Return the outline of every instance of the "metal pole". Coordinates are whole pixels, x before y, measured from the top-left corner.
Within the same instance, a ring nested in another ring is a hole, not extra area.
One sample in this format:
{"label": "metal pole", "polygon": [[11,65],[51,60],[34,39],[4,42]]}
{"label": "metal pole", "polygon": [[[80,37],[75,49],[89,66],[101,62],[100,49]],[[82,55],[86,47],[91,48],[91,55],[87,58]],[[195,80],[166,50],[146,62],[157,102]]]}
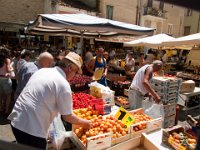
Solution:
{"label": "metal pole", "polygon": [[81,31],[80,46],[80,52],[81,54],[79,55],[83,56],[83,35],[84,31]]}

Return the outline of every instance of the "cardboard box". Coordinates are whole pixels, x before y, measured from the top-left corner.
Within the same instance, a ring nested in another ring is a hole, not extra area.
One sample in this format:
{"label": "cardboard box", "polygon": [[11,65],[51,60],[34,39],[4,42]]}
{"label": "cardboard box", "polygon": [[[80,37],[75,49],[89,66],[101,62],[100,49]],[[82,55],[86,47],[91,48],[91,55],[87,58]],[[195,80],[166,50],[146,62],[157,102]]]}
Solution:
{"label": "cardboard box", "polygon": [[163,123],[163,128],[166,128],[171,127],[175,125],[175,116],[177,115],[173,115],[171,116],[165,117]]}
{"label": "cardboard box", "polygon": [[163,105],[164,113],[164,117],[166,117],[171,116],[176,114],[176,103],[168,103],[167,105]]}
{"label": "cardboard box", "polygon": [[193,80],[190,80],[182,82],[182,84],[180,90],[181,93],[193,92],[195,88],[195,82]]}
{"label": "cardboard box", "polygon": [[180,85],[181,81],[182,83],[182,79],[178,78],[164,77],[159,77],[161,76],[157,77],[153,77],[151,81],[151,83],[153,83],[155,85],[168,86],[172,86],[170,87],[175,86],[178,85],[176,86]]}

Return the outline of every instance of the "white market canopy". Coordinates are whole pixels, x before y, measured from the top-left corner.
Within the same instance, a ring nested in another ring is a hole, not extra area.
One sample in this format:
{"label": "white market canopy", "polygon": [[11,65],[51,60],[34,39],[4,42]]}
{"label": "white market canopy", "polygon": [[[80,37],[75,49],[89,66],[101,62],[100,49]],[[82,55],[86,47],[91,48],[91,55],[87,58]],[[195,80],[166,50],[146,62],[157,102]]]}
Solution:
{"label": "white market canopy", "polygon": [[180,46],[181,47],[193,47],[195,45],[199,45],[200,43],[200,33],[195,33],[197,34],[194,34],[186,36],[181,37],[167,41],[166,41],[161,44],[161,46],[168,47],[175,47],[175,48]]}
{"label": "white market canopy", "polygon": [[141,38],[137,40],[134,40],[129,42],[125,42],[124,45],[125,46],[133,46],[131,47],[138,46],[143,46],[157,49],[157,48],[161,46],[161,44],[165,41],[167,41],[175,39],[175,38],[165,34],[156,34],[158,35],[154,35],[149,37]]}
{"label": "white market canopy", "polygon": [[111,36],[118,35],[130,35],[135,36],[152,35],[155,29],[144,27],[139,26],[122,22],[110,20],[109,19],[101,18],[84,14],[40,14],[34,22],[30,22],[27,27],[25,31],[27,33],[42,35],[46,34],[51,35],[73,35],[89,37]]}

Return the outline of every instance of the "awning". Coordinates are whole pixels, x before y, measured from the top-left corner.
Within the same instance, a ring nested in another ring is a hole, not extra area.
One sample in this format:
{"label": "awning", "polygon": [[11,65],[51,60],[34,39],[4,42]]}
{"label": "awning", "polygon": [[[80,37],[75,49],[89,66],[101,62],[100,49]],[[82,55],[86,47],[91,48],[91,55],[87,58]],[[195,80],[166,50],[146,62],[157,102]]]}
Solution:
{"label": "awning", "polygon": [[155,48],[156,49],[161,46],[161,43],[165,41],[169,41],[170,40],[175,39],[175,38],[165,34],[156,34],[158,35],[154,35],[149,37],[141,38],[137,40],[134,40],[129,42],[125,42],[124,45],[126,46],[130,46],[128,47],[133,46],[131,47],[139,46],[143,46],[151,48]]}
{"label": "awning", "polygon": [[132,35],[137,36],[148,35],[152,35],[155,29],[144,27],[139,26],[122,22],[110,20],[109,19],[101,18],[84,14],[40,14],[34,22],[30,22],[27,27],[26,29],[26,33],[43,34],[47,33],[55,35],[58,34],[71,34],[73,35],[97,37],[103,36],[124,35]]}
{"label": "awning", "polygon": [[193,47],[195,45],[199,45],[200,43],[200,33],[195,33],[197,34],[194,34],[186,36],[181,37],[171,40],[167,41],[162,43],[162,46],[167,47],[176,47],[174,48],[179,47]]}

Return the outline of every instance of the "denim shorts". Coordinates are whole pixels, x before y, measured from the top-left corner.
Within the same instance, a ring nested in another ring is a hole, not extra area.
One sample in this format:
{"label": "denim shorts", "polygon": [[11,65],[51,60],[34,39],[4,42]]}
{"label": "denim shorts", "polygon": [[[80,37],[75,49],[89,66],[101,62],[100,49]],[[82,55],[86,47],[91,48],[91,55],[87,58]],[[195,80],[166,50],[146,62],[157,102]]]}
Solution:
{"label": "denim shorts", "polygon": [[11,94],[12,90],[12,82],[10,78],[0,78],[0,93],[2,94],[6,94],[7,95]]}

